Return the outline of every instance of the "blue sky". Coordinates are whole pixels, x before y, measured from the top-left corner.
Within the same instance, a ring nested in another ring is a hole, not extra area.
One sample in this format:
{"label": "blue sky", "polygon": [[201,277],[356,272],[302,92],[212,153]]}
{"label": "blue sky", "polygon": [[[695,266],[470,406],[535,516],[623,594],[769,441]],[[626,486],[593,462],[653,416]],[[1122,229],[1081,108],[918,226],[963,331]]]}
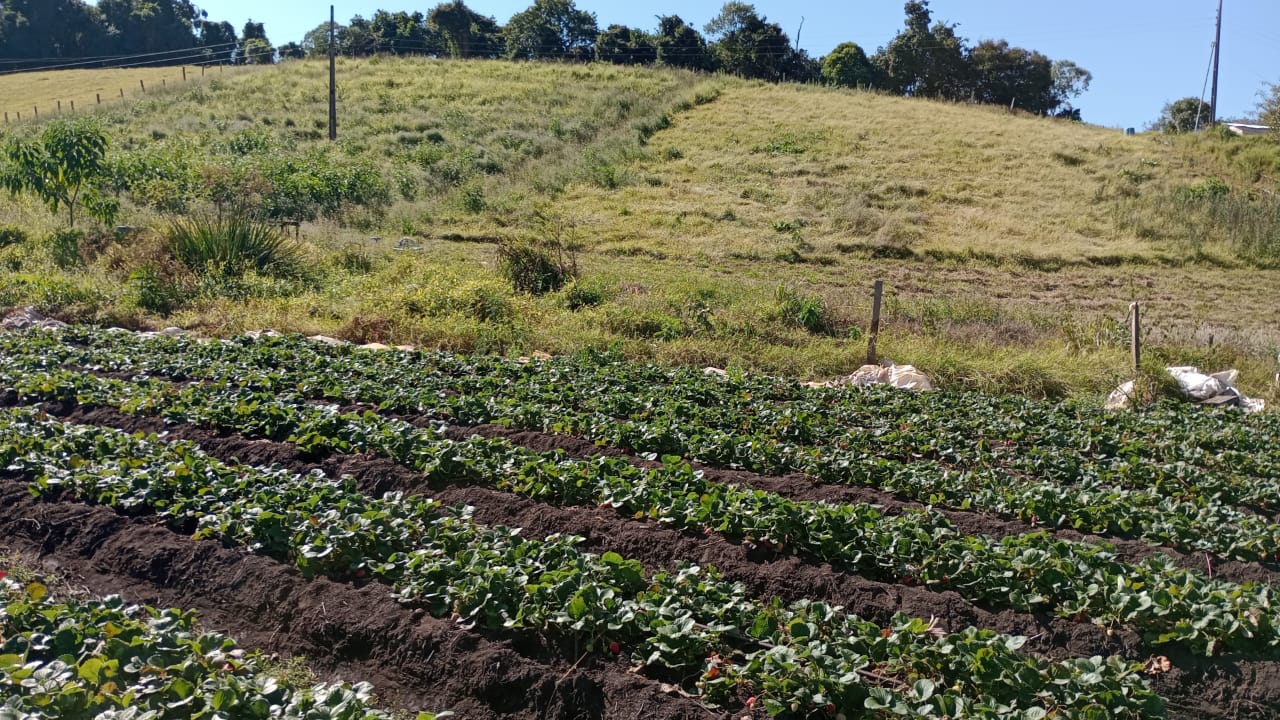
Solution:
{"label": "blue sky", "polygon": [[[1094,73],[1091,90],[1075,102],[1088,122],[1115,127],[1142,127],[1155,118],[1167,101],[1201,94],[1209,62],[1217,0],[1083,0],[1048,2],[1041,0],[932,0],[933,18],[959,24],[959,33],[973,43],[991,37],[1043,52],[1053,59],[1070,59]],[[1225,0],[1218,115],[1231,118],[1251,115],[1264,83],[1280,83],[1280,0]],[[839,43],[852,40],[871,52],[885,43],[903,26],[903,0],[762,0],[753,3],[759,13],[780,24],[794,40],[804,18],[799,44],[817,58]],[[207,0],[199,4],[216,20],[229,20],[239,28],[248,18],[265,23],[269,38],[276,44],[300,40],[304,33],[328,18],[328,4],[299,0]],[[577,0],[578,7],[595,13],[600,26],[616,23],[653,30],[659,14],[677,14],[699,28],[718,12],[724,0],[651,0],[647,2],[607,2],[603,0]],[[371,16],[376,9],[426,11],[437,2],[354,0],[335,4],[340,23],[356,14]],[[503,21],[531,4],[532,0],[468,0],[472,9]]]}

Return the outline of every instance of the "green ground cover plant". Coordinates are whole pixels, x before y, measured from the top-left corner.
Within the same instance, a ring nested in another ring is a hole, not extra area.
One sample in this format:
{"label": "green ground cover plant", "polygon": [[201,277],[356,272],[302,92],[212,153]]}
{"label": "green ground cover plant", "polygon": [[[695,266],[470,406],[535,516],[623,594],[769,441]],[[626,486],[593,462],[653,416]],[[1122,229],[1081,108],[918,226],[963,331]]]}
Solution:
{"label": "green ground cover plant", "polygon": [[[1121,563],[1107,546],[1064,541],[1040,532],[995,539],[958,533],[945,518],[932,512],[885,515],[870,506],[790,501],[775,494],[709,482],[674,455],[658,469],[644,470],[621,459],[601,457],[586,461],[520,449],[500,440],[447,441],[440,430],[373,414],[342,413],[289,395],[284,386],[300,383],[283,362],[239,388],[224,378],[178,388],[142,375],[132,381],[105,379],[78,372],[43,372],[38,366],[61,364],[56,353],[38,352],[27,366],[9,359],[4,379],[25,400],[68,401],[97,405],[296,444],[303,452],[379,453],[444,482],[479,482],[560,504],[606,505],[630,514],[690,530],[716,531],[815,557],[887,580],[953,590],[979,603],[1027,610],[1044,607],[1063,617],[1134,626],[1152,643],[1179,642],[1209,656],[1228,649],[1264,652],[1280,640],[1270,608],[1270,588],[1220,582],[1174,566],[1169,558],[1158,554],[1140,563]],[[1207,530],[1179,524],[1183,509],[1156,505],[1146,515],[1136,510],[1130,521],[1167,529],[1174,543],[1194,544]],[[1241,548],[1269,547],[1275,529],[1235,516]],[[804,390],[794,385],[761,378],[753,382],[767,403]],[[686,386],[705,400],[722,390],[718,381],[694,375]],[[492,377],[447,356],[433,359],[456,366],[446,376]],[[1060,502],[1072,506],[1096,492],[1086,486],[1059,493]],[[317,382],[341,382],[317,363],[311,364]],[[214,354],[243,352],[237,344],[209,343]],[[865,458],[839,462],[840,471],[856,475]],[[541,368],[515,365],[509,369],[537,380]],[[1210,503],[1210,512],[1231,515],[1231,505]],[[759,435],[749,444],[768,447],[777,439]],[[910,469],[916,477],[928,478],[931,466]],[[751,393],[730,386],[728,395],[741,399]],[[640,374],[662,374],[658,368],[638,368]],[[1197,429],[1214,432],[1212,419]],[[1169,452],[1191,449],[1174,442]],[[112,368],[129,364],[119,355]],[[1030,406],[1029,413],[1056,409]],[[933,485],[952,478],[945,471]],[[557,370],[547,376],[567,380]],[[592,387],[569,380],[565,385]],[[1103,427],[1086,424],[1095,434]]]}
{"label": "green ground cover plant", "polygon": [[578,637],[596,649],[616,653],[626,648],[639,663],[702,669],[697,688],[707,702],[723,701],[744,690],[761,699],[769,714],[820,715],[841,708],[886,717],[906,712],[925,715],[962,713],[979,717],[1022,717],[1050,708],[1063,713],[1101,708],[1130,717],[1158,717],[1165,712],[1161,700],[1145,688],[1136,667],[1115,659],[1039,661],[1014,654],[1022,640],[973,629],[939,637],[927,622],[902,618],[886,629],[821,603],[799,602],[791,606],[747,598],[740,586],[723,581],[712,571],[691,566],[646,577],[639,564],[613,553],[597,556],[575,550],[576,537],[527,539],[510,530],[477,525],[464,510],[447,510],[424,498],[371,498],[316,473],[308,476],[221,464],[189,445],[160,443],[108,429],[67,426],[21,410],[4,412],[0,422],[6,464],[35,475],[37,492],[65,492],[122,508],[147,508],[179,526],[196,523],[196,536],[218,537],[296,563],[304,572],[346,578],[371,575],[392,584],[401,601],[488,627],[531,628]]}

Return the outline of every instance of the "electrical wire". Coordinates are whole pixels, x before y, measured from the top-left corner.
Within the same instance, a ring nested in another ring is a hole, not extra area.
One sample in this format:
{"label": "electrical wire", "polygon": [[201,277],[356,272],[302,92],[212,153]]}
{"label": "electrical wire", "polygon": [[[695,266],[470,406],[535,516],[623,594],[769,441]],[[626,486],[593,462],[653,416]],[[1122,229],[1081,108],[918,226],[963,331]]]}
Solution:
{"label": "electrical wire", "polygon": [[[129,67],[158,62],[196,57],[207,56],[209,51],[215,51],[219,49],[229,49],[240,44],[239,42],[227,42],[213,45],[119,56],[114,56],[114,60],[130,61],[146,58],[153,58],[142,62],[104,63],[102,59],[87,60],[14,70],[0,71],[0,75],[27,72],[35,72],[77,68],[91,66],[97,69],[109,69],[115,67]],[[2,59],[0,62],[8,63],[25,62],[24,60]],[[158,56],[179,54],[187,53],[179,57],[163,58]]]}

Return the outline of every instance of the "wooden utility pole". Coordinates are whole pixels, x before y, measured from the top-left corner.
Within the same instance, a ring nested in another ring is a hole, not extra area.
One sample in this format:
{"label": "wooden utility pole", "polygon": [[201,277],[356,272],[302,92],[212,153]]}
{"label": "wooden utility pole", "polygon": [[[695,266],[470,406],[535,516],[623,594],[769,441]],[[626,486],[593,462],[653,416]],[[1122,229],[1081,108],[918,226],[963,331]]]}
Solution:
{"label": "wooden utility pole", "polygon": [[336,86],[335,43],[336,33],[334,15],[334,6],[331,4],[331,10],[328,53],[329,57],[329,141],[336,141],[337,137]]}
{"label": "wooden utility pole", "polygon": [[1220,49],[1223,0],[1219,0],[1218,5],[1213,55],[1212,84],[1210,107],[1210,128],[1215,127],[1217,116],[1216,112],[1217,106]]}

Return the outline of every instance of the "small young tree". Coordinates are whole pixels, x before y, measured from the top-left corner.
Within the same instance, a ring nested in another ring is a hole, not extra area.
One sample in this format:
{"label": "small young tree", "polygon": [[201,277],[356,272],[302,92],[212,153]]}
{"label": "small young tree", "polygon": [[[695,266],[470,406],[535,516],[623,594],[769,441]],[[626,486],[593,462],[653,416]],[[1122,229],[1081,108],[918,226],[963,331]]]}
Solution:
{"label": "small young tree", "polygon": [[95,122],[84,120],[70,121],[58,120],[46,126],[39,138],[30,140],[12,138],[4,149],[5,164],[0,170],[0,184],[14,194],[29,192],[36,194],[55,215],[66,207],[68,226],[74,228],[78,208],[82,207],[90,216],[108,224],[113,223],[119,203],[105,194],[104,187],[107,177],[106,154],[108,146],[107,136]]}
{"label": "small young tree", "polygon": [[1265,90],[1259,93],[1260,101],[1257,108],[1260,122],[1271,127],[1273,131],[1280,131],[1280,84],[1267,84]]}

